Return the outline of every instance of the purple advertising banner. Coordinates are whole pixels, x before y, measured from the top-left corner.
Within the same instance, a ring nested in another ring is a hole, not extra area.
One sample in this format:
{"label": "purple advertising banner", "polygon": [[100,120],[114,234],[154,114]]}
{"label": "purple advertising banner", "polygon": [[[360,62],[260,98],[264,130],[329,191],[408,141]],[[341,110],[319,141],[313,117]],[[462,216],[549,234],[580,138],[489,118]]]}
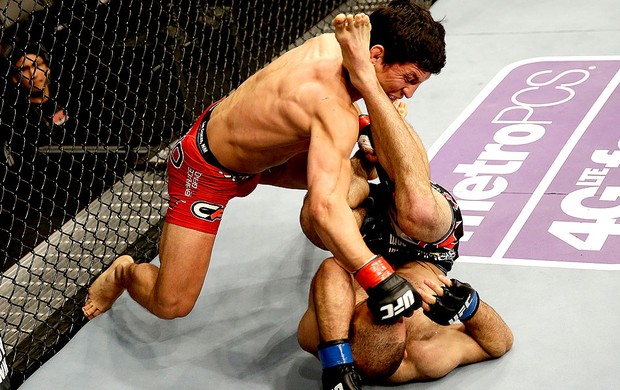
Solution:
{"label": "purple advertising banner", "polygon": [[451,190],[462,209],[465,233],[460,248],[461,256],[499,263],[544,264],[572,267],[620,269],[620,180],[620,57],[560,57],[528,60],[507,67],[489,84],[429,151],[433,180]]}

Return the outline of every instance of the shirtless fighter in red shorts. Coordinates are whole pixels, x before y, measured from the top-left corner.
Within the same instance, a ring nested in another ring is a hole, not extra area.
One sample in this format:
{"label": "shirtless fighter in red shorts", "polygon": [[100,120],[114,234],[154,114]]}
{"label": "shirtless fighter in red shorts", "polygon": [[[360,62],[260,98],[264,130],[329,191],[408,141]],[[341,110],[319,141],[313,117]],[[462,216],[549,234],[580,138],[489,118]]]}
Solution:
{"label": "shirtless fighter in red shorts", "polygon": [[[335,33],[321,35],[286,53],[248,79],[224,100],[208,109],[174,150],[170,158],[170,206],[160,241],[160,267],[150,264],[135,264],[129,256],[121,256],[92,284],[83,312],[90,319],[108,310],[126,288],[131,297],[158,317],[170,319],[187,315],[193,308],[202,287],[209,265],[217,229],[229,198],[248,195],[258,183],[291,188],[308,188],[308,207],[316,232],[340,264],[361,282],[378,305],[371,310],[382,319],[381,308],[397,305],[413,293],[412,285],[391,270],[381,256],[372,252],[364,242],[347,201],[350,178],[350,154],[358,136],[358,113],[353,103],[362,96],[353,86],[343,65],[343,53],[353,50],[362,42],[369,48],[365,40],[372,21],[372,34],[368,62],[373,66],[382,89],[391,100],[412,96],[422,82],[441,70],[445,63],[444,29],[440,23],[433,20],[429,12],[407,0],[396,0],[374,12],[370,18],[362,14],[354,16],[339,15],[334,19]],[[389,320],[411,314],[418,303],[407,300],[407,305]]]}

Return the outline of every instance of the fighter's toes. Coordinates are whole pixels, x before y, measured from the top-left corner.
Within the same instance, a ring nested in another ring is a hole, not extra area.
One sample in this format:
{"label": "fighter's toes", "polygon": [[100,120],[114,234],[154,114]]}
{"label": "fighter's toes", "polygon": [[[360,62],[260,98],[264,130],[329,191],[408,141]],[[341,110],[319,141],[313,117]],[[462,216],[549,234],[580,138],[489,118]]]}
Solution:
{"label": "fighter's toes", "polygon": [[91,314],[94,309],[94,308],[92,305],[88,304],[82,307],[82,311],[87,318],[90,314]]}
{"label": "fighter's toes", "polygon": [[336,16],[333,21],[333,25],[338,29],[341,29],[345,27],[346,26],[346,22],[347,20],[346,15],[341,13]]}
{"label": "fighter's toes", "polygon": [[370,21],[369,16],[364,13],[359,13],[354,16],[355,25],[354,23],[355,26],[364,27],[368,25],[370,25]]}
{"label": "fighter's toes", "polygon": [[91,320],[102,313],[98,308],[91,304],[86,304],[82,309],[83,313],[87,319]]}

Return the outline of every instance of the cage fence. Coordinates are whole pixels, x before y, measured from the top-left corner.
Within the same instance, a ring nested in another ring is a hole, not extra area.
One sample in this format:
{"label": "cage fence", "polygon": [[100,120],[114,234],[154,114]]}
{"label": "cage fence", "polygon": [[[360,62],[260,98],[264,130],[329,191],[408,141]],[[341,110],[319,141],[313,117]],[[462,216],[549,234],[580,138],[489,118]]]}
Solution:
{"label": "cage fence", "polygon": [[[316,35],[331,31],[331,19],[338,13],[370,12],[388,1],[370,0],[355,1],[323,0],[304,2],[289,0],[262,1],[254,0],[0,0],[0,87],[3,91],[0,107],[0,182],[0,318],[2,339],[0,378],[7,377],[14,389],[64,345],[85,323],[81,310],[89,284],[120,254],[130,253],[138,263],[151,261],[156,255],[161,223],[167,207],[165,169],[169,148],[189,127],[206,106],[222,97],[278,55]],[[434,1],[419,0],[419,4],[429,8]]]}

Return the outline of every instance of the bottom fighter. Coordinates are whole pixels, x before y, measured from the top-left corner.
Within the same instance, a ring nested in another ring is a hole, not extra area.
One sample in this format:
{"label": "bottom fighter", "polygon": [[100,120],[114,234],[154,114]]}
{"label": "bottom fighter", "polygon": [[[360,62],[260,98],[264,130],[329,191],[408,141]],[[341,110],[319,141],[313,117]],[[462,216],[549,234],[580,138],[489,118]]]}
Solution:
{"label": "bottom fighter", "polygon": [[[308,309],[299,324],[298,341],[303,349],[320,358],[323,368],[322,384],[324,389],[362,389],[362,383],[397,384],[415,381],[425,381],[443,377],[458,366],[500,357],[511,348],[513,340],[512,333],[500,316],[478,296],[477,292],[469,285],[446,277],[428,262],[414,261],[396,269],[397,273],[415,286],[425,285],[432,293],[417,289],[423,300],[423,309],[415,311],[412,317],[402,319],[394,324],[377,324],[366,306],[367,295],[351,277],[332,257],[323,262],[312,282]],[[330,323],[332,328],[346,327],[347,338],[324,341],[322,329],[330,328]]]}
{"label": "bottom fighter", "polygon": [[[462,219],[458,206],[450,194],[440,186],[432,183],[432,189],[444,199],[440,206],[448,210],[448,230],[434,244],[418,241],[400,228],[394,198],[394,185],[379,165],[369,165],[368,160],[373,161],[370,132],[366,128],[366,138],[360,136],[360,151],[351,159],[356,184],[352,183],[349,198],[360,223],[362,234],[368,246],[376,253],[381,253],[398,274],[410,282],[419,295],[411,297],[418,309],[412,316],[391,324],[378,324],[370,313],[367,306],[368,296],[352,275],[341,267],[334,257],[323,262],[312,281],[308,309],[300,321],[298,332],[298,341],[302,348],[318,357],[323,365],[323,389],[360,389],[363,382],[395,384],[443,377],[458,366],[503,356],[511,347],[513,340],[512,332],[499,315],[479,297],[478,293],[468,284],[446,277],[458,255],[458,242],[462,234]],[[308,223],[307,209],[303,207],[301,216],[302,228],[310,240],[318,246],[323,246]],[[368,179],[379,175],[380,184],[369,184]],[[387,310],[399,310],[391,306],[386,306]]]}

